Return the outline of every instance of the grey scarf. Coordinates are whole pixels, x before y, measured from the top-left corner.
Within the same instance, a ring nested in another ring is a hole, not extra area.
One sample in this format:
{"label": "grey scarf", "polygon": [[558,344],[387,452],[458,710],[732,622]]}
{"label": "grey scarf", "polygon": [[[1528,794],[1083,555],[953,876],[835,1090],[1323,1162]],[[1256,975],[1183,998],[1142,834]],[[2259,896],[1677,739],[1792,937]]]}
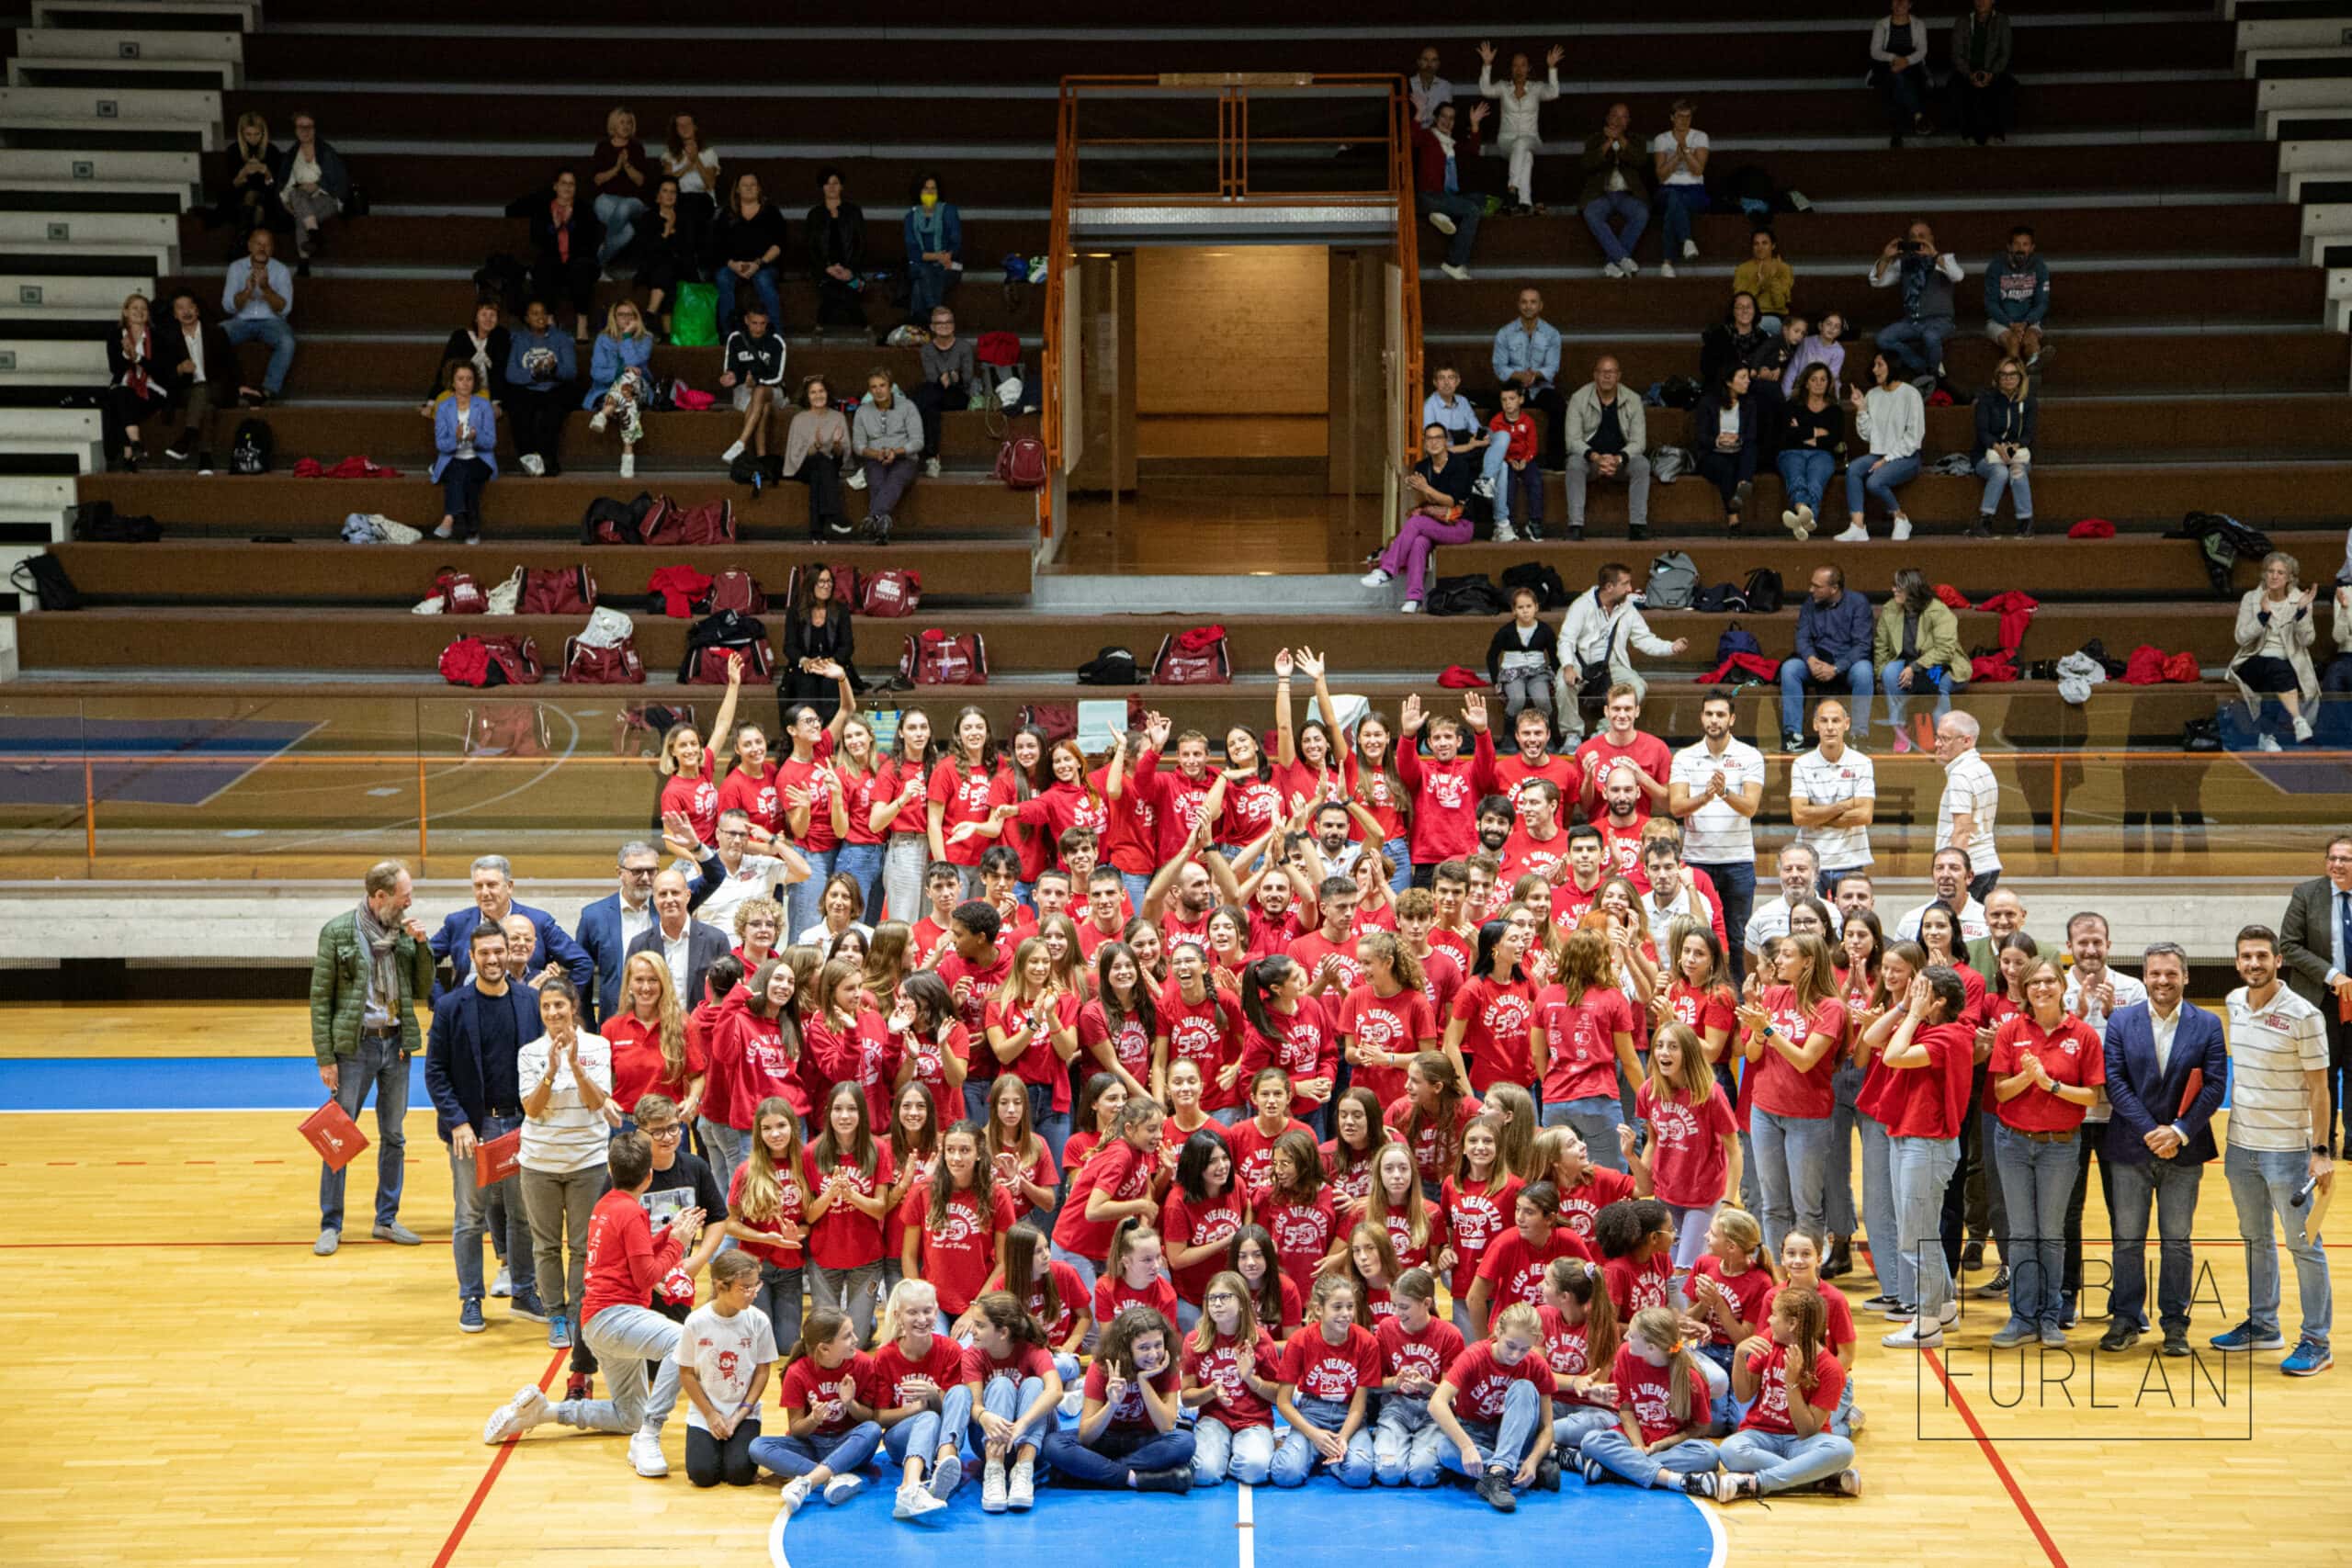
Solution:
{"label": "grey scarf", "polygon": [[357,906],[356,931],[368,955],[369,963],[367,1012],[369,1019],[396,1023],[401,998],[397,944],[401,932],[398,927],[388,928],[379,921],[364,897]]}

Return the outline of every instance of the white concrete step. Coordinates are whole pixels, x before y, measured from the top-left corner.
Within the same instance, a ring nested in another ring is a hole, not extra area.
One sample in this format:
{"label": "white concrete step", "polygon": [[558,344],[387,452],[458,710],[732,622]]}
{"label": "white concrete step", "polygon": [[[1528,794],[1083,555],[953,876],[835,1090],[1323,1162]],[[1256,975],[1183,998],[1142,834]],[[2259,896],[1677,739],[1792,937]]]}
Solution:
{"label": "white concrete step", "polygon": [[0,149],[0,186],[19,189],[25,181],[59,181],[85,186],[96,182],[117,181],[198,186],[202,178],[198,154],[192,152],[52,149]]}
{"label": "white concrete step", "polygon": [[61,265],[74,257],[96,255],[151,258],[156,272],[165,274],[178,270],[178,215],[162,213],[0,212],[0,252],[57,259]]}
{"label": "white concrete step", "polygon": [[104,381],[107,361],[105,343],[94,340],[60,340],[12,338],[0,332],[0,385],[43,385],[69,381]]}
{"label": "white concrete step", "polygon": [[2256,79],[2262,62],[2343,57],[2346,52],[2344,45],[2260,46],[2253,49],[2241,48],[2236,56],[2238,73],[2244,79]]}
{"label": "white concrete step", "polygon": [[124,299],[132,291],[149,295],[152,300],[156,291],[155,277],[102,276],[48,276],[0,274],[0,318],[54,320],[58,318],[115,320]]}
{"label": "white concrete step", "polygon": [[175,130],[196,135],[203,151],[212,151],[221,144],[221,95],[218,91],[183,88],[153,90],[113,87],[0,87],[0,130]]}
{"label": "white concrete step", "polygon": [[[1033,580],[1030,602],[1033,607],[1059,614],[1084,614],[1096,611],[1108,615],[1162,614],[1173,607],[1200,603],[1212,585],[1220,613],[1294,613],[1304,610],[1357,613],[1386,607],[1395,599],[1392,592],[1364,589],[1355,576],[1337,574],[1268,574],[1206,579],[1190,575],[1046,573]],[[1138,657],[1148,657],[1148,650],[1137,648]]]}
{"label": "white concrete step", "polygon": [[2352,76],[2270,79],[2260,83],[2257,88],[2257,108],[2265,112],[2352,107]]}
{"label": "white concrete step", "polygon": [[2318,119],[2352,119],[2352,102],[2342,105],[2314,105],[2259,109],[2257,118],[2260,134],[2267,140],[2280,140],[2282,122]]}
{"label": "white concrete step", "polygon": [[2303,260],[2311,265],[2324,265],[2325,249],[2352,242],[2352,202],[2324,202],[2304,206],[2301,212],[2301,251]]}
{"label": "white concrete step", "polygon": [[2352,42],[2352,17],[2323,17],[2249,20],[2236,22],[2235,41],[2239,51],[2273,47],[2340,48]]}
{"label": "white concrete step", "polygon": [[243,33],[237,30],[137,29],[119,27],[58,27],[17,28],[16,56],[28,61],[48,60],[119,62],[159,59],[186,62],[214,61],[243,64]]}
{"label": "white concrete step", "polygon": [[48,476],[0,475],[0,510],[12,518],[27,516],[62,516],[63,509],[75,502],[75,484],[69,479]]}
{"label": "white concrete step", "polygon": [[80,473],[104,471],[100,412],[94,409],[10,409],[0,422],[0,453],[19,454],[64,455],[75,457]]}
{"label": "white concrete step", "polygon": [[261,0],[31,0],[31,18],[36,27],[58,25],[62,18],[100,11],[108,15],[154,18],[203,18],[221,26],[235,26],[247,32],[256,30],[262,19]]}
{"label": "white concrete step", "polygon": [[243,75],[242,62],[198,59],[175,59],[160,54],[141,57],[97,56],[83,58],[46,57],[9,60],[7,78],[11,86],[75,85],[64,80],[65,73],[106,73],[109,82],[130,86],[143,77],[171,76],[215,79],[222,91],[242,87]]}

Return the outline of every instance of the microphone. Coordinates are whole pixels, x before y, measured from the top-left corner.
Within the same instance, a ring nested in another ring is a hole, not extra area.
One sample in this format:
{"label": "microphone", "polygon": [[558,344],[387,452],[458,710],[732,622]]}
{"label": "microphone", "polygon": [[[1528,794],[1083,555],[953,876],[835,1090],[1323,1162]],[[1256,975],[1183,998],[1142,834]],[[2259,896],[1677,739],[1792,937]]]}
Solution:
{"label": "microphone", "polygon": [[2293,1194],[2290,1200],[2290,1207],[2300,1208],[2305,1205],[2313,1194],[2320,1179],[2317,1175],[2308,1176]]}

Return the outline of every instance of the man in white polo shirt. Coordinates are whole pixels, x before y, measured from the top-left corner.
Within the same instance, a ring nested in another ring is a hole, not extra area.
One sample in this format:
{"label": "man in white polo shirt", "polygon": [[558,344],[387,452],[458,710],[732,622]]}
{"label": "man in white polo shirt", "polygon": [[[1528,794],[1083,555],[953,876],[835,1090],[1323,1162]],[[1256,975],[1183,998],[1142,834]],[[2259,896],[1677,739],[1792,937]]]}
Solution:
{"label": "man in white polo shirt", "polygon": [[1947,784],[1939,802],[1936,849],[1954,846],[1966,851],[1973,870],[1968,890],[1973,899],[1981,901],[1997,883],[2002,869],[1996,840],[1996,820],[1999,793],[1997,781],[1976,750],[1979,734],[1978,720],[1962,711],[1945,714],[1937,726],[1935,754],[1946,768]]}
{"label": "man in white polo shirt", "polygon": [[1799,841],[1811,847],[1819,860],[1819,889],[1825,899],[1834,892],[1839,874],[1869,867],[1872,861],[1868,830],[1874,815],[1875,778],[1872,760],[1847,743],[1851,719],[1843,703],[1828,699],[1817,705],[1813,721],[1819,747],[1797,754],[1792,762],[1789,786],[1791,818],[1800,830]]}
{"label": "man in white polo shirt", "polygon": [[1736,983],[1745,977],[1745,957],[1740,943],[1754,900],[1756,859],[1751,821],[1760,807],[1764,780],[1764,761],[1757,749],[1732,738],[1733,708],[1730,695],[1717,692],[1703,699],[1701,716],[1703,739],[1674,754],[1669,772],[1669,812],[1683,823],[1683,862],[1710,876],[1721,901],[1725,930],[1735,939],[1729,957]]}
{"label": "man in white polo shirt", "polygon": [[[2064,1011],[2083,1021],[2104,1043],[2108,1021],[2118,1010],[2147,1001],[2147,991],[2138,977],[2109,968],[2110,933],[2104,915],[2086,910],[2069,918],[2066,942],[2073,961],[2064,996]],[[2078,1174],[2068,1209],[2064,1286],[2067,1302],[2066,1326],[2074,1326],[2079,1311],[2083,1274],[2082,1228],[2091,1160],[2111,1118],[2111,1107],[2103,1089],[2086,1113],[2083,1137],[2078,1142]],[[2111,1171],[2103,1158],[2098,1162],[2103,1201],[2112,1235],[2113,1195]]]}
{"label": "man in white polo shirt", "polygon": [[2226,997],[2232,1097],[2223,1165],[2246,1249],[2249,1318],[2210,1342],[2222,1351],[2283,1348],[2279,1314],[2281,1283],[2272,1229],[2274,1213],[2295,1263],[2301,1313],[2301,1339],[2280,1369],[2289,1375],[2312,1376],[2331,1367],[2332,1302],[2327,1259],[2308,1222],[2323,1200],[2319,1190],[2298,1204],[2294,1196],[2310,1179],[2331,1188],[2333,1167],[2323,1134],[2328,1111],[2328,1054],[2322,1014],[2309,1002],[2281,984],[2278,938],[2267,927],[2247,926],[2236,937],[2236,970],[2246,985]]}
{"label": "man in white polo shirt", "polygon": [[1905,912],[1896,923],[1892,933],[1898,940],[1917,942],[1922,914],[1933,904],[1940,904],[1953,911],[1959,923],[1961,943],[1986,941],[1992,933],[1983,905],[1970,894],[1972,864],[1968,852],[1955,846],[1939,847],[1931,860],[1931,879],[1936,897]]}
{"label": "man in white polo shirt", "polygon": [[1814,896],[1820,864],[1811,847],[1804,842],[1793,842],[1781,849],[1777,865],[1781,893],[1769,903],[1756,907],[1746,925],[1744,942],[1751,966],[1761,963],[1766,944],[1790,931],[1790,912],[1793,902]]}

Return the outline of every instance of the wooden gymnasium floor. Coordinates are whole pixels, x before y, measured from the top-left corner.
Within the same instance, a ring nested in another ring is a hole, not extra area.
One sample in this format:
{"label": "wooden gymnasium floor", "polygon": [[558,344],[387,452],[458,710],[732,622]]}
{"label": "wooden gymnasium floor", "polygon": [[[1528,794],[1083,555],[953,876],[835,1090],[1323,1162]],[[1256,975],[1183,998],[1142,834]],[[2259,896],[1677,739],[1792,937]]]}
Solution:
{"label": "wooden gymnasium floor", "polygon": [[[0,1248],[10,1256],[0,1351],[18,1370],[18,1393],[0,1415],[0,1561],[53,1567],[165,1560],[192,1568],[377,1561],[409,1564],[761,1563],[776,1488],[694,1493],[684,1479],[681,1423],[669,1427],[670,1479],[646,1483],[628,1472],[617,1439],[545,1435],[501,1451],[480,1443],[482,1417],[518,1385],[554,1371],[542,1332],[491,1303],[489,1333],[456,1333],[444,1164],[428,1108],[411,1111],[405,1220],[427,1238],[413,1251],[368,1242],[363,1224],[334,1259],[312,1258],[315,1168],[285,1111],[0,1115]],[[2098,1357],[2095,1392],[2083,1364],[2099,1324],[2077,1329],[2073,1411],[2056,1406],[2064,1388],[2020,1401],[2015,1363],[1988,1389],[1985,1339],[2002,1320],[1996,1304],[1970,1301],[1943,1353],[1926,1359],[1881,1349],[1877,1319],[1862,1323],[1860,1501],[1796,1497],[1718,1510],[1730,1564],[1819,1556],[1879,1564],[2204,1564],[2217,1543],[2258,1551],[2267,1568],[2343,1563],[2352,1516],[2332,1479],[2312,1486],[2315,1459],[2344,1451],[2344,1369],[2301,1382],[2278,1375],[2278,1353],[2202,1363],[2207,1380],[2226,1378],[2226,1409],[2203,1380],[2190,1411],[2188,1362]],[[44,1057],[101,1058],[130,1078],[152,1057],[305,1056],[303,1014],[288,1007],[17,1007],[0,1046],[0,1075]],[[2244,1269],[2219,1171],[2207,1177],[2199,1213],[2200,1296],[2239,1303]],[[935,1550],[874,1508],[856,1518],[879,1533],[858,1545],[890,1558]],[[1575,1483],[1523,1508],[1521,1523],[1574,1528]],[[350,1196],[365,1217],[372,1152],[355,1172]],[[2225,1325],[2214,1306],[2199,1304],[2195,1342]],[[952,1532],[975,1546],[989,1527],[975,1515]],[[1939,1370],[1953,1374],[1964,1410],[1946,1403]],[[2287,1266],[2287,1325],[2295,1326],[2291,1265]],[[2338,1275],[2337,1312],[2352,1309],[2352,1292]],[[2174,1404],[2153,1383],[2170,1372]]]}

